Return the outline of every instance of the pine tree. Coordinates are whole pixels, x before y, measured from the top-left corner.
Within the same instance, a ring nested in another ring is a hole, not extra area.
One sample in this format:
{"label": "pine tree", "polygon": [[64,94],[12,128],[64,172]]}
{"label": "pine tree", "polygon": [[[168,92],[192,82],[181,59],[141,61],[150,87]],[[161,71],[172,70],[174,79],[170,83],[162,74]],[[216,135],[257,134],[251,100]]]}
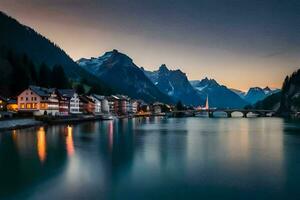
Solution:
{"label": "pine tree", "polygon": [[70,88],[70,83],[64,71],[62,66],[60,65],[55,65],[52,70],[52,76],[51,85],[52,87],[61,89]]}
{"label": "pine tree", "polygon": [[42,87],[50,87],[51,85],[51,73],[52,75],[51,71],[48,66],[44,63],[42,63],[39,68],[39,70],[38,85]]}

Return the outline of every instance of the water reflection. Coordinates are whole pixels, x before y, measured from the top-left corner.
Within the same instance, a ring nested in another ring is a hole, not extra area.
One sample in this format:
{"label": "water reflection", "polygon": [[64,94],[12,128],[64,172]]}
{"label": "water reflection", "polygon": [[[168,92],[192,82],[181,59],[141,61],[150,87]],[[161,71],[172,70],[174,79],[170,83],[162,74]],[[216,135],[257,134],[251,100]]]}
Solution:
{"label": "water reflection", "polygon": [[68,155],[68,156],[72,156],[74,153],[75,152],[73,138],[73,132],[72,132],[73,130],[71,126],[67,126],[66,131],[67,129],[66,138],[66,148]]}
{"label": "water reflection", "polygon": [[297,181],[299,168],[296,155],[299,151],[300,138],[285,133],[299,130],[299,124],[292,124],[276,118],[245,119],[237,118],[228,119],[190,118],[177,119],[155,118],[138,118],[121,120],[85,123],[71,126],[53,126],[47,128],[47,135],[44,129],[26,129],[5,134],[0,134],[1,141],[0,150],[0,187],[0,195],[5,192],[11,195],[25,190],[29,199],[96,199],[100,197],[104,199],[157,199],[162,197],[166,199],[212,199],[232,199],[236,197],[244,199],[282,199],[286,194],[297,193]]}
{"label": "water reflection", "polygon": [[47,155],[46,136],[46,135],[44,127],[40,127],[38,131],[37,132],[37,150],[39,159],[41,162],[42,164],[45,160]]}
{"label": "water reflection", "polygon": [[110,152],[112,152],[113,148],[113,130],[114,132],[113,122],[111,121],[109,121],[108,128],[108,133],[109,147]]}

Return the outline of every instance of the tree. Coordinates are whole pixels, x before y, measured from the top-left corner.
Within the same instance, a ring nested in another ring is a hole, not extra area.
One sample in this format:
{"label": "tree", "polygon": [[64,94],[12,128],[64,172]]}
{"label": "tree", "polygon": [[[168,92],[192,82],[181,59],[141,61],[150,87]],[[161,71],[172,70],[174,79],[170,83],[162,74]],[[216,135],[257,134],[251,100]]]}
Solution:
{"label": "tree", "polygon": [[185,110],[184,109],[184,107],[181,101],[178,101],[176,105],[176,109],[179,111]]}
{"label": "tree", "polygon": [[39,68],[39,70],[38,85],[42,87],[50,87],[51,85],[51,75],[52,75],[51,71],[48,66],[44,63],[42,63]]}
{"label": "tree", "polygon": [[62,66],[60,65],[55,65],[52,70],[52,76],[51,83],[51,87],[58,88],[70,88],[70,83],[66,75]]}
{"label": "tree", "polygon": [[76,91],[76,93],[80,94],[84,94],[85,92],[85,90],[82,84],[78,84],[75,89]]}
{"label": "tree", "polygon": [[12,68],[11,80],[10,85],[10,90],[13,95],[17,95],[18,94],[23,90],[28,87],[29,81],[28,73],[27,72],[22,59],[20,59],[20,57],[15,54],[11,52],[9,52],[8,56],[8,60]]}

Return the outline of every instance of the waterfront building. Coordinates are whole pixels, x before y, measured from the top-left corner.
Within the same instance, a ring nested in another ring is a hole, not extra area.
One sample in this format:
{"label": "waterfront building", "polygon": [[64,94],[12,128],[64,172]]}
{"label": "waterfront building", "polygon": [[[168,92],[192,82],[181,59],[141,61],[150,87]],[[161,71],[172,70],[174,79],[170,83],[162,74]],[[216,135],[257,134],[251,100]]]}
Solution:
{"label": "waterfront building", "polygon": [[80,110],[80,100],[79,96],[75,91],[71,97],[70,102],[70,113],[73,114],[78,114],[83,113]]}
{"label": "waterfront building", "polygon": [[17,112],[18,111],[18,107],[17,100],[15,99],[8,99],[7,102],[7,106],[6,104],[7,111],[13,112]]}
{"label": "waterfront building", "polygon": [[109,109],[113,114],[118,115],[127,115],[129,111],[130,106],[129,103],[130,98],[128,96],[122,95],[112,95],[108,97],[107,98],[109,105]]}
{"label": "waterfront building", "polygon": [[128,112],[132,114],[136,114],[138,110],[138,101],[136,100],[131,99],[130,101],[129,99],[128,106]]}
{"label": "waterfront building", "polygon": [[80,99],[79,105],[80,109],[79,110],[81,113],[92,114],[96,113],[95,112],[95,101],[88,96],[84,95],[80,95],[82,96],[79,96],[79,101]]}
{"label": "waterfront building", "polygon": [[152,104],[151,108],[151,112],[154,114],[161,114],[162,112],[162,110],[163,104],[159,102],[156,102]]}
{"label": "waterfront building", "polygon": [[32,113],[35,115],[54,115],[52,116],[59,114],[59,103],[57,95],[55,89],[51,88],[51,89],[35,86],[29,86],[29,88],[25,90],[19,95],[18,96],[18,112],[23,112]]}
{"label": "waterfront building", "polygon": [[110,111],[109,107],[109,103],[107,99],[104,97],[103,98],[101,101],[101,107],[102,113],[108,114]]}
{"label": "waterfront building", "polygon": [[112,114],[116,114],[116,113],[115,110],[116,112],[115,105],[116,103],[114,102],[116,102],[118,98],[116,96],[112,95],[107,97],[106,98],[108,102],[109,110]]}
{"label": "waterfront building", "polygon": [[59,98],[59,111],[61,115],[78,114],[80,114],[79,107],[79,98],[75,90],[71,89],[58,89],[57,91]]}
{"label": "waterfront building", "polygon": [[1,96],[0,97],[0,111],[5,111],[6,110],[7,100],[7,99]]}
{"label": "waterfront building", "polygon": [[113,104],[110,106],[110,101],[109,103],[108,97],[103,96],[101,95],[93,94],[92,96],[99,101],[100,101],[100,109],[99,107],[100,112],[104,114],[108,114],[110,111],[110,107],[114,107],[113,105],[114,103],[114,99],[111,103]]}
{"label": "waterfront building", "polygon": [[101,109],[101,97],[99,95],[93,94],[89,96],[91,97],[90,98],[95,102],[95,112],[94,110],[95,114],[100,114],[102,112]]}

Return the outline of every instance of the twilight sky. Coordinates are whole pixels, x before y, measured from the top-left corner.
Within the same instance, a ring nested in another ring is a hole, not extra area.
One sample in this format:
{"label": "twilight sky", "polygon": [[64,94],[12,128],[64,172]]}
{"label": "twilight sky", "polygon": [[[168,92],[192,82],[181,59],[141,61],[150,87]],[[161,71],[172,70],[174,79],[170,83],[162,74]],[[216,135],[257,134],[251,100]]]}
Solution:
{"label": "twilight sky", "polygon": [[186,73],[190,79],[201,79],[208,76],[229,87],[246,90],[251,86],[261,86],[280,87],[285,76],[300,67],[300,0],[150,0],[146,1],[136,0],[0,0],[0,10],[13,17],[44,35],[64,49],[74,60],[84,57],[88,58],[101,55],[106,51],[116,49],[130,56],[136,64],[150,70],[157,69],[163,62],[171,69],[180,69]]}

